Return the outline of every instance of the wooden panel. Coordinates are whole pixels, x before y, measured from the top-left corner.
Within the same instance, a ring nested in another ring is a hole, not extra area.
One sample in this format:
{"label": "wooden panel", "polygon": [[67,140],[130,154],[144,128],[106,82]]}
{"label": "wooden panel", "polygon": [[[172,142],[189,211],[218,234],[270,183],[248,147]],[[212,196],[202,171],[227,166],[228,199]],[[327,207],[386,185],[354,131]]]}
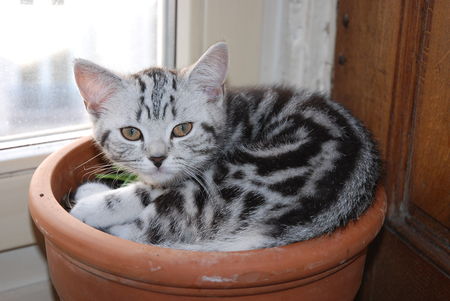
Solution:
{"label": "wooden panel", "polygon": [[[449,248],[449,230],[434,218],[410,201],[410,190],[415,185],[410,182],[413,177],[420,181],[422,176],[411,168],[415,163],[412,159],[413,144],[420,144],[429,149],[432,137],[423,136],[419,138],[414,133],[414,122],[420,120],[414,116],[420,116],[422,108],[431,108],[433,99],[423,101],[424,88],[430,74],[429,53],[431,41],[436,41],[433,36],[444,35],[439,31],[450,28],[450,25],[433,26],[433,21],[446,22],[434,15],[437,11],[434,6],[439,7],[439,13],[445,0],[432,1],[424,0],[421,1],[403,1],[401,24],[398,47],[397,63],[392,106],[385,168],[386,168],[385,184],[388,196],[389,206],[388,222],[394,227],[399,234],[438,266],[445,271],[450,271]],[[435,186],[448,191],[448,179],[436,177],[433,182]],[[429,205],[438,207],[445,204],[445,199],[434,199]],[[446,92],[441,87],[433,87],[435,95]],[[422,156],[421,160],[435,160],[434,154],[427,158]],[[432,114],[426,118],[433,119],[433,112],[427,112]],[[440,136],[449,134],[444,132]],[[447,168],[443,164],[441,168]]]}
{"label": "wooden panel", "polygon": [[424,38],[423,33],[429,30],[428,25],[430,16],[429,3],[426,1],[403,1],[402,14],[400,21],[401,27],[399,36],[397,58],[392,99],[392,103],[389,122],[389,132],[385,165],[386,175],[385,180],[385,184],[389,202],[388,214],[391,221],[404,222],[403,218],[398,218],[405,215],[403,212],[407,206],[402,203],[405,198],[405,184],[409,179],[409,173],[405,172],[409,169],[409,157],[411,146],[412,126],[413,120],[414,102],[417,92],[416,86],[422,70],[421,65],[424,55],[422,46]]}
{"label": "wooden panel", "polygon": [[397,51],[398,36],[400,28],[401,1],[382,0],[378,1],[361,1],[341,0],[339,3],[335,59],[335,74],[333,86],[333,98],[345,105],[371,129],[379,143],[381,151],[385,155],[389,126],[390,112],[394,82],[395,66]]}
{"label": "wooden panel", "polygon": [[426,55],[423,61],[423,71],[421,80],[419,84],[416,105],[416,109],[413,151],[410,189],[410,198],[413,203],[447,227],[450,227],[450,89],[450,24],[448,16],[450,12],[450,0],[435,1],[431,21],[430,32],[427,37],[423,50]]}
{"label": "wooden panel", "polygon": [[442,273],[436,273],[434,267],[398,238],[395,233],[386,228],[380,235],[369,250],[368,259],[366,263],[366,271],[360,291],[356,300],[373,301],[396,301],[400,300],[417,301],[429,300],[430,301],[447,301],[450,296],[450,279]]}
{"label": "wooden panel", "polygon": [[[357,300],[450,300],[449,277],[450,270],[449,229],[444,226],[448,216],[445,212],[449,203],[448,196],[450,175],[448,171],[449,131],[449,99],[448,87],[450,83],[449,50],[449,0],[386,1],[358,0],[340,0],[339,6],[334,88],[333,97],[344,103],[371,128],[380,144],[385,162],[385,175],[383,181],[387,190],[389,209],[385,231],[377,246],[372,246],[361,292]],[[417,190],[425,176],[429,177],[421,187]]]}

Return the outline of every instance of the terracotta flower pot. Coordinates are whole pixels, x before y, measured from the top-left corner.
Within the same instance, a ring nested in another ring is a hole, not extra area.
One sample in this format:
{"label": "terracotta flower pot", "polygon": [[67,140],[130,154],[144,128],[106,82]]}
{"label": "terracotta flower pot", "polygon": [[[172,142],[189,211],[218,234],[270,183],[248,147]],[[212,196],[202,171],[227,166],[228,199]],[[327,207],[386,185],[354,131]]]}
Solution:
{"label": "terracotta flower pot", "polygon": [[64,301],[77,300],[206,300],[218,298],[244,300],[353,300],[361,283],[367,246],[375,237],[383,223],[386,207],[385,195],[383,189],[378,189],[374,205],[356,222],[352,222],[345,228],[323,237],[282,247],[236,252],[202,252],[178,250],[140,244],[115,237],[94,229],[71,216],[58,203],[66,192],[80,185],[86,168],[99,162],[91,159],[98,153],[90,138],[82,138],[48,157],[36,171],[31,182],[29,207],[33,220],[45,238],[47,256],[51,279],[58,294]]}

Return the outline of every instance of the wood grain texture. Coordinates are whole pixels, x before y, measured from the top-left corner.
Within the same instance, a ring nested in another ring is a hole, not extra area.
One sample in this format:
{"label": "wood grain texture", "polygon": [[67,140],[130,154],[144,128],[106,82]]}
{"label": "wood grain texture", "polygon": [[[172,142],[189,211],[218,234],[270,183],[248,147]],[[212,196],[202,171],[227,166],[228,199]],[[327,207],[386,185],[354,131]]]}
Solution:
{"label": "wood grain texture", "polygon": [[378,247],[373,248],[368,258],[373,264],[368,264],[365,278],[358,300],[450,300],[449,280],[450,268],[450,240],[447,211],[450,179],[448,155],[449,149],[449,100],[448,85],[450,81],[449,49],[450,11],[448,0],[387,1],[353,0],[341,0],[339,4],[333,96],[352,110],[374,132],[383,154],[385,174],[383,181],[387,190],[389,209],[385,230],[389,232],[388,238],[381,238]]}
{"label": "wood grain texture", "polygon": [[425,34],[426,38],[422,63],[423,71],[419,81],[413,139],[413,151],[411,159],[411,179],[409,196],[412,202],[424,211],[448,228],[450,224],[450,89],[450,24],[449,19],[450,1],[435,1],[430,22],[429,29]]}
{"label": "wood grain texture", "polygon": [[[332,97],[347,107],[371,129],[379,143],[383,158],[386,151],[394,79],[398,34],[400,29],[401,1],[382,0],[378,1],[361,1],[341,0],[339,4],[335,59],[335,70]],[[349,15],[346,27],[342,25],[345,15]]]}
{"label": "wood grain texture", "polygon": [[409,178],[409,155],[411,151],[411,142],[414,106],[414,102],[417,93],[416,84],[420,76],[422,69],[420,62],[423,55],[423,33],[426,29],[427,23],[429,2],[424,1],[403,1],[401,17],[398,21],[400,24],[399,36],[397,46],[397,58],[394,78],[392,98],[392,104],[390,109],[389,130],[387,141],[387,146],[385,166],[386,175],[385,180],[389,202],[388,215],[390,220],[404,222],[405,210],[406,206],[403,202],[405,198],[405,186]]}
{"label": "wood grain texture", "polygon": [[[428,75],[428,51],[430,47],[430,36],[441,35],[442,26],[438,27],[431,26],[436,20],[433,7],[444,2],[444,1],[404,1],[402,10],[401,27],[399,38],[393,97],[385,167],[386,171],[385,183],[389,202],[388,221],[403,238],[407,240],[444,271],[449,273],[450,269],[449,250],[449,230],[435,219],[411,201],[410,190],[414,188],[413,178],[421,178],[414,168],[415,162],[412,158],[415,145],[419,144],[429,148],[432,137],[423,136],[419,138],[415,135],[415,125],[423,107],[430,107],[430,101],[423,102],[423,84]],[[435,178],[434,184],[440,188],[448,191],[447,179]],[[429,205],[439,207],[449,203],[444,199],[429,200]],[[433,154],[428,157],[421,157],[420,160],[436,160]],[[444,93],[443,89],[436,89],[435,94]],[[448,132],[444,132],[439,135],[448,136]],[[441,169],[447,169],[445,165],[441,165]],[[432,113],[428,118],[434,118]],[[440,22],[445,22],[442,18]],[[421,102],[423,106],[419,106]]]}
{"label": "wood grain texture", "polygon": [[397,237],[396,233],[389,229],[385,229],[379,236],[372,246],[369,252],[366,264],[366,271],[363,281],[363,285],[360,290],[356,299],[358,301],[400,301],[404,300],[411,301],[447,301],[450,295],[450,279],[441,273],[437,273],[432,265],[425,259],[419,255],[411,248]]}

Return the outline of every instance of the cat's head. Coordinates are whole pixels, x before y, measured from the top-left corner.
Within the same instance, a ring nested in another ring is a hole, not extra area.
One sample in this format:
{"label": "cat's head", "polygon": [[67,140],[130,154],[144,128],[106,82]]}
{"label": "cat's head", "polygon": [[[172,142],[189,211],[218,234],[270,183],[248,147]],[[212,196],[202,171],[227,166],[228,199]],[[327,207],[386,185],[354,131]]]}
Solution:
{"label": "cat's head", "polygon": [[226,43],[217,43],[209,48],[195,64],[179,71],[156,68],[152,68],[127,76],[121,76],[86,60],[76,60],[74,68],[75,78],[86,107],[92,118],[94,137],[105,153],[115,164],[139,175],[140,179],[150,184],[160,186],[169,185],[205,168],[214,158],[219,150],[221,136],[225,121],[224,94],[223,86],[228,68],[228,51]]}

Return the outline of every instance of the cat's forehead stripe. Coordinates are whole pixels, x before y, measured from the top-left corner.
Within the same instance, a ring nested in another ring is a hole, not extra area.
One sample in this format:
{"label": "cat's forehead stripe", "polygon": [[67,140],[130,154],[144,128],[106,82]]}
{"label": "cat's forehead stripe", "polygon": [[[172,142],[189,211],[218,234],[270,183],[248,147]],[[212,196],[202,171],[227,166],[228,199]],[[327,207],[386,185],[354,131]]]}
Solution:
{"label": "cat's forehead stripe", "polygon": [[159,119],[162,96],[165,94],[165,86],[167,82],[167,78],[164,72],[161,71],[156,69],[152,74],[146,74],[151,77],[153,81],[153,87],[151,95],[151,100],[153,104],[153,114],[155,118],[155,119]]}
{"label": "cat's forehead stripe", "polygon": [[143,107],[139,106],[138,111],[136,113],[136,119],[139,123],[140,122],[142,113],[142,108]]}
{"label": "cat's forehead stripe", "polygon": [[141,81],[143,80],[139,77],[137,77],[138,82],[140,86],[141,92],[141,93],[145,93],[146,87],[146,85],[144,81]]}
{"label": "cat's forehead stripe", "polygon": [[150,68],[134,75],[133,76],[136,80],[141,93],[140,100],[140,106],[136,112],[136,120],[141,121],[143,111],[147,111],[147,119],[165,119],[169,103],[168,100],[170,101],[172,115],[176,115],[176,109],[173,108],[175,99],[174,94],[166,95],[170,92],[177,91],[177,73],[172,70],[167,70],[160,68]]}
{"label": "cat's forehead stripe", "polygon": [[166,103],[164,107],[163,112],[162,118],[165,118],[166,114],[167,106],[168,108],[168,103]]}
{"label": "cat's forehead stripe", "polygon": [[175,90],[177,90],[177,85],[175,77],[175,75],[172,79],[172,86],[173,90],[177,91]]}
{"label": "cat's forehead stripe", "polygon": [[147,117],[150,121],[151,117],[151,113],[150,109],[148,105],[145,105],[145,106],[147,113]]}

